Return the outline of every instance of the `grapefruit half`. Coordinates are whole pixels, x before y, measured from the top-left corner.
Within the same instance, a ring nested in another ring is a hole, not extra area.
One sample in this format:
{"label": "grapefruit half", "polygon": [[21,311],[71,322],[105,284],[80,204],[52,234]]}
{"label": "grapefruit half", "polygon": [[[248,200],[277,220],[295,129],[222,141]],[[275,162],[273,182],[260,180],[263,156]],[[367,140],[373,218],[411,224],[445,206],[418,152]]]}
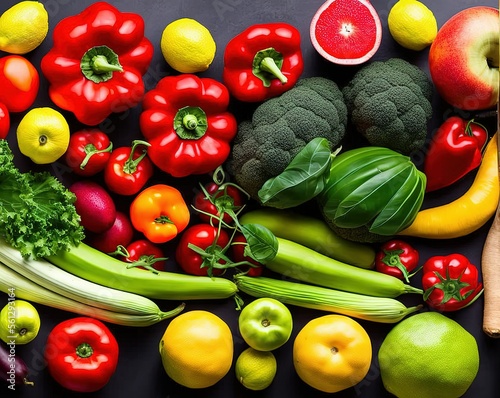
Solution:
{"label": "grapefruit half", "polygon": [[310,26],[310,38],[313,46],[320,55],[332,63],[343,65],[355,65],[363,63],[370,59],[376,52],[380,46],[382,35],[382,28],[379,16],[369,0],[328,0],[319,8],[313,17]]}

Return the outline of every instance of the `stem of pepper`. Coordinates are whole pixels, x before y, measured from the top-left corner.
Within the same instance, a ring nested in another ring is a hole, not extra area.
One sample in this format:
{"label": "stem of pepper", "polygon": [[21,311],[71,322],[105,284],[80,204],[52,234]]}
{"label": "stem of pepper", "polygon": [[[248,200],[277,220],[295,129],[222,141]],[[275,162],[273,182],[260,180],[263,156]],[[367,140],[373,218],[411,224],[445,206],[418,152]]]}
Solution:
{"label": "stem of pepper", "polygon": [[108,62],[107,58],[103,55],[98,55],[94,57],[93,57],[91,62],[92,68],[94,72],[99,74],[112,71],[121,71],[124,69],[119,65],[114,65]]}
{"label": "stem of pepper", "polygon": [[261,60],[260,66],[261,70],[265,71],[272,74],[275,77],[283,84],[287,83],[288,80],[286,76],[282,73],[280,69],[276,64],[273,58],[271,57],[266,57]]}
{"label": "stem of pepper", "polygon": [[111,142],[110,145],[106,148],[101,150],[97,150],[95,146],[96,145],[90,144],[86,145],[84,149],[86,154],[85,158],[82,161],[79,168],[83,170],[89,161],[91,157],[95,154],[103,153],[112,151],[113,145]]}
{"label": "stem of pepper", "polygon": [[86,358],[90,357],[93,353],[93,350],[90,344],[86,343],[82,343],[76,347],[76,354],[81,358]]}
{"label": "stem of pepper", "polygon": [[139,164],[146,155],[148,150],[144,149],[141,155],[135,159],[134,158],[135,149],[136,149],[138,145],[143,145],[147,147],[151,145],[148,142],[140,140],[133,140],[131,151],[129,157],[125,162],[123,168],[124,173],[128,174],[132,174],[136,171]]}

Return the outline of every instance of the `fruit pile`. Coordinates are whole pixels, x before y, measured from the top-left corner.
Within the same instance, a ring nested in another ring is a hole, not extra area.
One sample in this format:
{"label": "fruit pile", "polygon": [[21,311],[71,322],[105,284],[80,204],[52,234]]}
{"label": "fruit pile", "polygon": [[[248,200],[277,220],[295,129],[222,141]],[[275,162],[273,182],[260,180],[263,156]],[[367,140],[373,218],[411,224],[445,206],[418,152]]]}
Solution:
{"label": "fruit pile", "polygon": [[495,396],[494,381],[483,365],[497,353],[493,338],[500,336],[497,259],[500,255],[500,185],[498,143],[498,9],[487,5],[450,7],[417,0],[398,0],[389,5],[367,0],[330,0],[305,6],[311,14],[267,3],[252,6],[228,1],[210,3],[222,23],[182,3],[183,15],[159,15],[155,6],[90,0],[62,8],[59,2],[9,1],[0,14],[0,296],[6,300],[0,312],[0,371],[6,389],[44,396],[39,385],[51,385],[51,394],[178,396],[245,396],[255,390],[264,396],[318,396],[335,393],[366,396],[429,397]]}

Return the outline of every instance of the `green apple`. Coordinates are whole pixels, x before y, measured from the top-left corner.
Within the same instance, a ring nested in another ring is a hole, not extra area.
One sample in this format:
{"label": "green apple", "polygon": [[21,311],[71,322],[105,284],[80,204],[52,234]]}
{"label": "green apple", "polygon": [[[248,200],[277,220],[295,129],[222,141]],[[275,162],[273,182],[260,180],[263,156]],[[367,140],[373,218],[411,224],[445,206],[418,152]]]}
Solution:
{"label": "green apple", "polygon": [[35,307],[30,303],[26,301],[17,299],[8,302],[2,309],[0,312],[0,339],[9,344],[27,344],[37,337],[40,328],[41,322],[39,314]]}
{"label": "green apple", "polygon": [[249,346],[259,351],[271,351],[278,348],[286,343],[289,339],[291,335],[293,327],[293,322],[291,313],[287,307],[279,301],[271,298],[260,298],[253,301],[244,307],[239,316],[238,323],[241,336]]}
{"label": "green apple", "polygon": [[429,69],[432,80],[440,96],[451,105],[461,110],[478,110],[491,108],[497,104],[499,93],[499,9],[486,6],[475,6],[463,10],[455,14],[443,24],[429,50]]}

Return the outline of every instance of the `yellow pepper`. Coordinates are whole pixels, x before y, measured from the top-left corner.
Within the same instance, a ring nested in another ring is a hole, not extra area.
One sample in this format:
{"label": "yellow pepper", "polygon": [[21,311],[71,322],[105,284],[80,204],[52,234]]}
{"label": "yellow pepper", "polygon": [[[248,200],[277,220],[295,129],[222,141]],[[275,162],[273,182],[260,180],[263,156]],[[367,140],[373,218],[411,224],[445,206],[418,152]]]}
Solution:
{"label": "yellow pepper", "polygon": [[397,234],[401,235],[433,239],[450,239],[468,235],[483,226],[495,213],[500,198],[500,185],[499,176],[497,132],[489,142],[484,152],[483,159],[471,187],[461,197],[447,204],[419,211],[413,223],[407,228]]}

